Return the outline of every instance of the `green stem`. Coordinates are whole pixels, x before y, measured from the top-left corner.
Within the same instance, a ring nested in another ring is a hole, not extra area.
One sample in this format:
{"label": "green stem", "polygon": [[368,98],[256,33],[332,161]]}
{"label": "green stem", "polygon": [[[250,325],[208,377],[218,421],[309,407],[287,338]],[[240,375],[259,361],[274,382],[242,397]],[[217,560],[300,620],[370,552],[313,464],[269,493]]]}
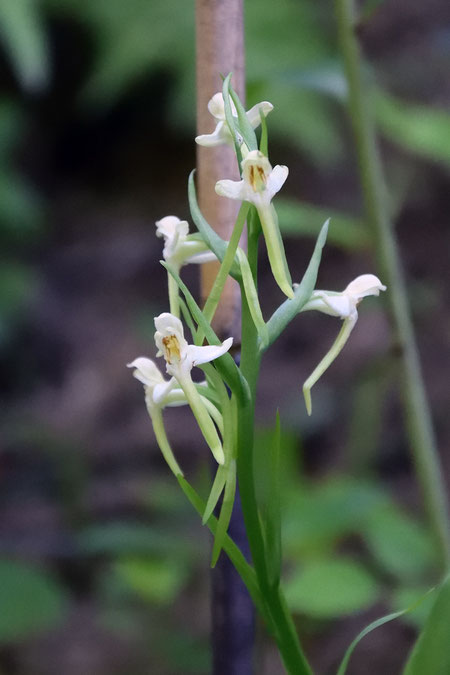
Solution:
{"label": "green stem", "polygon": [[175,280],[170,273],[167,273],[168,277],[168,287],[169,299],[170,313],[179,318],[180,314],[179,291],[178,286]]}
{"label": "green stem", "polygon": [[404,277],[396,239],[388,216],[385,186],[367,89],[363,77],[362,58],[354,30],[353,11],[353,0],[335,0],[335,6],[339,37],[349,90],[348,103],[354,134],[367,220],[375,237],[381,275],[388,288],[388,295],[394,328],[399,348],[402,370],[401,384],[408,434],[416,470],[429,520],[438,548],[443,568],[448,569],[450,562],[450,530],[448,516],[448,508],[441,468],[433,431],[430,412],[424,386],[413,327],[409,309]]}
{"label": "green stem", "polygon": [[[264,538],[255,491],[253,450],[254,438],[254,405],[261,355],[257,347],[257,333],[244,295],[242,299],[242,337],[241,370],[249,385],[251,395],[247,404],[238,406],[238,475],[243,514],[252,557],[260,589],[270,616],[275,638],[287,671],[292,675],[310,675],[312,671],[304,655],[290,614],[285,603],[279,586],[271,584],[267,564],[267,557]],[[253,263],[254,253],[249,249],[249,258]]]}

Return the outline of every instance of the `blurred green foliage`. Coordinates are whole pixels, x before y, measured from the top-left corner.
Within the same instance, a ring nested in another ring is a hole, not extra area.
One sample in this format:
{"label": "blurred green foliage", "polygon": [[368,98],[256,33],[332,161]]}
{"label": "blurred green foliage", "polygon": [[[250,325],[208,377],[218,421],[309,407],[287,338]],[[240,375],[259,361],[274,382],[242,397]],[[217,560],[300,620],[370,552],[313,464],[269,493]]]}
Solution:
{"label": "blurred green foliage", "polygon": [[[34,186],[20,160],[35,128],[30,113],[30,102],[42,101],[55,85],[56,69],[52,30],[54,20],[64,21],[88,37],[91,50],[70,110],[74,118],[95,119],[125,99],[131,90],[156,73],[163,73],[170,85],[168,99],[153,104],[165,112],[170,130],[180,138],[194,132],[194,0],[183,0],[182,9],[166,0],[0,0],[0,39],[18,88],[6,86],[0,108],[0,241],[6,258],[0,269],[0,349],[7,353],[39,277],[36,264],[27,262],[27,254],[45,236],[47,197]],[[297,463],[298,433],[282,429],[283,545],[287,560],[285,573],[289,603],[302,615],[326,620],[364,609],[379,599],[400,610],[423,593],[434,578],[436,558],[427,530],[420,520],[405,513],[372,477],[354,478],[336,475],[320,482],[308,480]],[[266,98],[276,105],[267,122],[276,154],[280,148],[299,154],[307,172],[323,169],[332,181],[349,152],[344,109],[346,87],[338,61],[327,3],[279,1],[275,12],[272,0],[246,1],[246,42],[249,104]],[[152,609],[169,608],[198,573],[197,544],[189,528],[198,522],[177,487],[154,485],[144,505],[152,526],[131,520],[77,525],[75,555],[82,560],[101,562],[93,585],[105,612],[118,606],[123,617],[136,617],[136,604]],[[374,113],[380,132],[392,147],[401,174],[424,161],[448,166],[450,159],[450,116],[446,110],[401,99],[377,83],[373,91]],[[15,559],[0,560],[0,642],[15,641],[63,621],[70,599],[55,575]],[[370,251],[371,239],[359,216],[346,212],[338,195],[335,205],[308,202],[301,183],[297,195],[277,201],[280,225],[285,235],[315,238],[323,222],[331,216],[329,243],[346,251]],[[357,389],[349,456],[359,455],[359,470],[371,462],[386,384],[371,371]],[[166,631],[171,621],[165,617],[158,624],[161,649],[176,672],[208,672],[208,651],[180,629]],[[270,491],[267,465],[275,430],[261,430],[257,438],[260,498],[264,504]],[[404,183],[391,182],[392,201],[398,211],[409,195]],[[431,599],[405,619],[423,625],[429,612]],[[448,591],[444,590],[431,616],[448,614]],[[415,653],[433,650],[428,635],[441,636],[432,626]],[[407,675],[419,673],[420,655],[414,657]],[[84,55],[73,53],[74,61]]]}

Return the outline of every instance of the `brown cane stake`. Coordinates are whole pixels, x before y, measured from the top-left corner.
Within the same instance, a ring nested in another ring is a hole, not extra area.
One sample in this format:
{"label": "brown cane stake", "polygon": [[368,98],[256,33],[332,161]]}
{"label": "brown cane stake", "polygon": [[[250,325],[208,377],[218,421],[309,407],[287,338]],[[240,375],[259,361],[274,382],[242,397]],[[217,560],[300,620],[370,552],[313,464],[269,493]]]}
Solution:
{"label": "brown cane stake", "polygon": [[[243,0],[196,0],[197,78],[197,132],[203,134],[212,132],[216,124],[207,109],[208,100],[222,88],[221,76],[233,72],[232,85],[243,101],[245,92],[243,18]],[[211,576],[212,588],[212,633],[213,675],[251,675],[254,638],[254,613],[252,603],[240,578],[223,552]],[[197,188],[200,207],[206,219],[224,239],[229,240],[236,218],[239,205],[235,202],[216,195],[214,188],[217,180],[224,178],[239,180],[239,173],[233,149],[228,147],[208,148],[197,146]],[[240,298],[239,287],[233,280],[228,279],[212,324],[221,338],[232,335],[238,345],[240,341]],[[237,491],[235,505],[229,528],[229,534],[243,551],[248,555],[248,545]],[[201,298],[206,298],[217,274],[218,264],[210,263],[201,267]]]}

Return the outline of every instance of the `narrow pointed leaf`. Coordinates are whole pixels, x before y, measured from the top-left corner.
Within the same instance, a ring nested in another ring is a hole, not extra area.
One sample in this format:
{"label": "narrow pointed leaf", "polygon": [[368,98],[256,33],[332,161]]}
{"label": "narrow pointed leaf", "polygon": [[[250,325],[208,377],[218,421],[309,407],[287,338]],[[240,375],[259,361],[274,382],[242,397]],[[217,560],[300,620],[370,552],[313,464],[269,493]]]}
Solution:
{"label": "narrow pointed leaf", "polygon": [[[197,200],[194,176],[196,170],[193,170],[189,176],[188,185],[188,194],[191,216],[203,239],[212,252],[215,254],[219,261],[223,261],[228,246],[228,242],[221,238],[208,223],[201,212]],[[240,273],[238,261],[234,260],[230,270],[230,275],[238,281],[240,281]]]}
{"label": "narrow pointed leaf", "polygon": [[450,576],[448,576],[440,588],[426,623],[414,647],[402,675],[448,675],[450,671],[450,641],[449,636],[450,614]]}
{"label": "narrow pointed leaf", "polygon": [[[248,564],[240,550],[229,536],[226,534],[223,544],[223,548],[246,586],[249,593],[255,605],[266,620],[270,626],[271,622],[265,609],[264,602],[260,592],[254,569]],[[198,514],[202,515],[205,509],[205,503],[185,478],[178,476],[178,481],[182,490]],[[215,534],[218,522],[216,518],[212,515],[206,524],[213,534]]]}
{"label": "narrow pointed leaf", "polygon": [[238,96],[230,84],[229,87],[229,93],[235,105],[238,117],[239,127],[240,131],[249,150],[250,151],[257,150],[258,146],[255,132],[247,117],[246,112]]}
{"label": "narrow pointed leaf", "polygon": [[222,91],[226,121],[233,139],[235,151],[238,163],[239,170],[241,173],[241,168],[242,156],[241,147],[243,136],[237,125],[236,120],[232,112],[230,94],[230,81],[232,73],[229,73],[225,79],[224,79]]}
{"label": "narrow pointed leaf", "polygon": [[[349,661],[355,649],[359,643],[364,637],[377,628],[414,610],[434,589],[432,589],[415,602],[409,607],[403,610],[391,613],[372,622],[362,630],[352,642],[346,651],[342,661],[337,672],[337,675],[345,675]],[[424,675],[425,671],[424,671],[420,675]]]}
{"label": "narrow pointed leaf", "polygon": [[225,536],[226,536],[232,513],[236,489],[236,464],[235,460],[232,460],[228,468],[228,473],[224,491],[224,495],[215,535],[212,554],[211,567],[215,567],[221,551],[224,545]]}
{"label": "narrow pointed leaf", "polygon": [[279,412],[277,412],[274,438],[270,448],[270,475],[269,490],[266,517],[266,536],[268,557],[267,564],[271,582],[274,587],[279,585],[281,570],[281,527],[280,498],[280,443],[281,433]]}
{"label": "narrow pointed leaf", "polygon": [[228,471],[228,467],[224,465],[220,465],[217,470],[215,478],[206,505],[204,513],[202,517],[202,524],[205,525],[216,507],[225,485]]}
{"label": "narrow pointed leaf", "polygon": [[269,334],[269,344],[272,344],[290,322],[298,313],[310,298],[315,286],[323,248],[326,241],[329,221],[327,220],[322,227],[318,237],[316,243],[310,262],[301,282],[295,290],[294,298],[287,300],[280,305],[267,323]]}

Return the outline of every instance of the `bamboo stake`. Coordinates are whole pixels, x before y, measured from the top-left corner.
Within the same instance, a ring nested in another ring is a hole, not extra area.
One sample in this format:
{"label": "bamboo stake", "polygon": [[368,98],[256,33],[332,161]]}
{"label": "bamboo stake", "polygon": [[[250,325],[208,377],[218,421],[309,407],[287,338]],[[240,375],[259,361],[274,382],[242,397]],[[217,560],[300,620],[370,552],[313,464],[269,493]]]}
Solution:
{"label": "bamboo stake", "polygon": [[[197,61],[197,123],[198,133],[210,133],[215,128],[215,123],[207,108],[208,101],[214,94],[222,89],[221,76],[233,72],[232,85],[244,102],[245,90],[243,26],[243,0],[196,0]],[[214,189],[216,181],[223,178],[239,180],[239,175],[234,150],[228,147],[208,148],[197,146],[197,187],[200,206],[206,219],[224,239],[229,240],[239,207],[239,203],[217,196]],[[240,294],[238,286],[234,281],[228,280],[213,322],[214,327],[219,337],[232,336],[239,341]],[[205,300],[217,274],[218,264],[210,263],[201,267],[201,293]]]}
{"label": "bamboo stake", "polygon": [[[245,92],[243,18],[243,0],[196,0],[197,66],[197,132],[203,134],[213,131],[215,124],[207,108],[208,100],[222,88],[221,76],[233,72],[233,87],[243,101]],[[254,612],[251,600],[240,578],[226,556],[222,553],[211,577],[211,590],[213,675],[251,675],[252,671],[254,636]],[[239,206],[236,202],[219,197],[215,192],[215,183],[222,178],[239,179],[239,173],[233,149],[228,147],[208,148],[197,146],[197,188],[200,207],[207,220],[225,240],[229,240],[236,219]],[[216,333],[222,338],[233,335],[235,344],[240,345],[240,298],[239,287],[233,280],[228,279],[213,321]],[[228,532],[244,553],[248,554],[248,546],[238,492]],[[201,293],[203,301],[207,297],[218,270],[218,264],[211,263],[201,266]]]}

